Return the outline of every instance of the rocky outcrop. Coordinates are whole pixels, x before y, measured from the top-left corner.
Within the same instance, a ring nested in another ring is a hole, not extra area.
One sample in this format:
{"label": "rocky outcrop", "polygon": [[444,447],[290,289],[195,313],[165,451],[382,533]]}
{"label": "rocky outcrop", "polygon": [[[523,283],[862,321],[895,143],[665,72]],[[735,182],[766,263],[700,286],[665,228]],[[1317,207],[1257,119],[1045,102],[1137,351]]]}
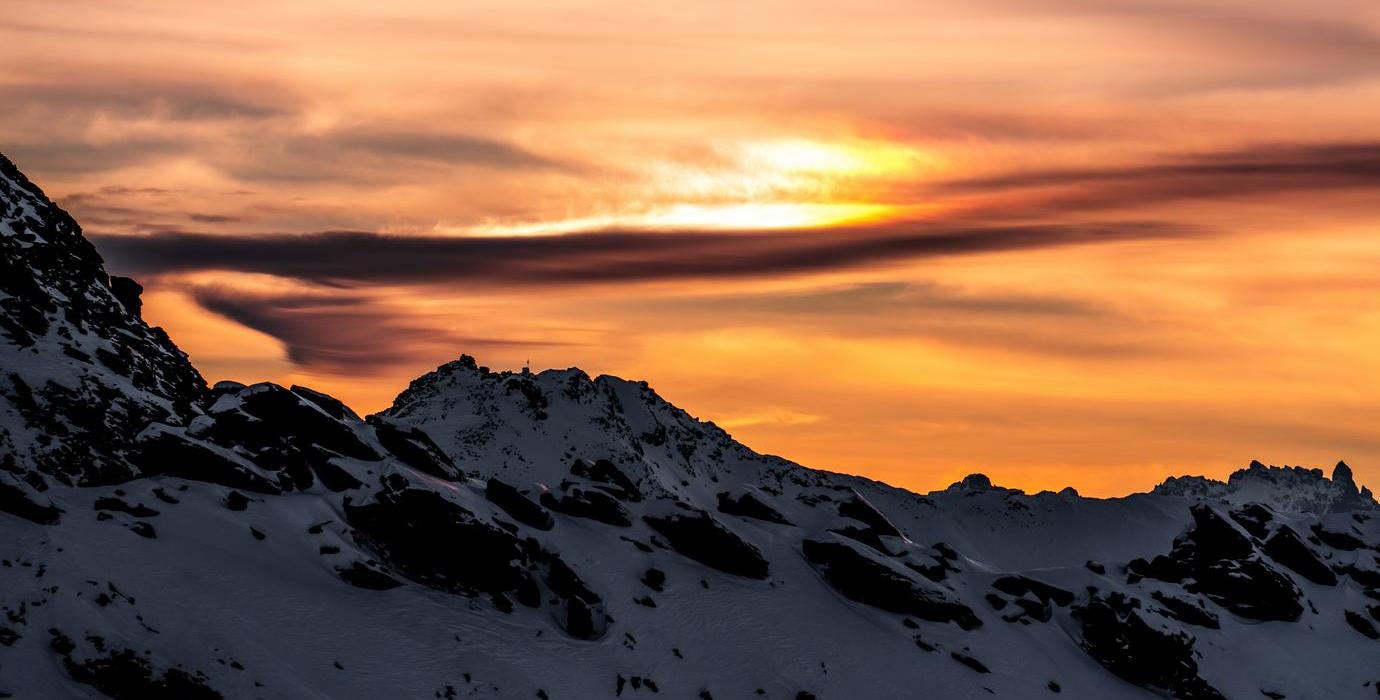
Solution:
{"label": "rocky outcrop", "polygon": [[649,515],[643,516],[643,520],[653,529],[664,537],[675,551],[707,566],[728,573],[753,579],[766,579],[769,573],[769,565],[757,548],[740,537],[706,512],[695,510],[688,513],[675,513],[663,516]]}
{"label": "rocky outcrop", "polygon": [[77,223],[38,189],[7,159],[0,155],[0,451],[6,455],[0,465],[12,472],[36,471],[66,484],[114,484],[138,476],[129,459],[134,439],[151,421],[184,424],[195,416],[206,383],[161,329],[150,327],[139,317],[138,284],[108,275],[96,250],[82,235]]}
{"label": "rocky outcrop", "polygon": [[1331,480],[1327,478],[1321,469],[1288,466],[1282,467],[1268,466],[1253,460],[1246,468],[1233,472],[1225,482],[1198,476],[1171,477],[1154,488],[1152,494],[1184,497],[1196,500],[1227,503],[1238,505],[1255,502],[1268,505],[1275,511],[1323,514],[1356,510],[1375,510],[1380,508],[1369,489],[1356,486],[1350,466],[1341,461],[1334,467]]}
{"label": "rocky outcrop", "polygon": [[882,562],[845,543],[806,539],[802,543],[802,553],[832,587],[847,598],[884,610],[935,622],[951,622],[966,631],[981,626],[981,621],[970,608],[954,600],[936,586],[924,584],[903,571]]}
{"label": "rocky outcrop", "polygon": [[1272,567],[1247,535],[1209,506],[1200,504],[1192,507],[1194,524],[1185,534],[1175,540],[1173,550],[1169,554],[1157,556],[1148,563],[1143,560],[1133,561],[1127,568],[1132,574],[1183,585],[1187,591],[1204,595],[1218,605],[1240,616],[1255,620],[1295,621],[1303,612],[1302,593],[1289,578]]}
{"label": "rocky outcrop", "polygon": [[1189,635],[1156,628],[1138,610],[1139,602],[1114,593],[1105,599],[1096,597],[1073,610],[1073,618],[1079,625],[1082,645],[1089,655],[1114,674],[1135,685],[1161,690],[1180,700],[1223,700],[1223,695],[1199,676],[1198,664],[1194,655],[1194,639]]}

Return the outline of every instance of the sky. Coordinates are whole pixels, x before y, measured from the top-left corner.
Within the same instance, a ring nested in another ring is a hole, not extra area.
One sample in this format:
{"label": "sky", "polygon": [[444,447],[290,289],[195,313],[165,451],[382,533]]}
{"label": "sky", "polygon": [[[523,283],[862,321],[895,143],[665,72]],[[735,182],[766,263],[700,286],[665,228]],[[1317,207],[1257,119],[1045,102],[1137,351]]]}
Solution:
{"label": "sky", "polygon": [[664,397],[761,451],[926,492],[980,470],[1002,485],[1109,496],[1147,489],[1170,474],[1223,476],[1253,460],[1327,468],[1345,458],[1361,483],[1380,484],[1380,4],[1370,0],[1029,0],[793,2],[186,2],[9,0],[0,24],[0,148],[81,222],[113,270],[145,284],[145,318],[165,327],[209,380],[297,382],[338,395],[363,413],[384,409],[409,380],[464,353],[495,369],[571,367],[649,381]]}

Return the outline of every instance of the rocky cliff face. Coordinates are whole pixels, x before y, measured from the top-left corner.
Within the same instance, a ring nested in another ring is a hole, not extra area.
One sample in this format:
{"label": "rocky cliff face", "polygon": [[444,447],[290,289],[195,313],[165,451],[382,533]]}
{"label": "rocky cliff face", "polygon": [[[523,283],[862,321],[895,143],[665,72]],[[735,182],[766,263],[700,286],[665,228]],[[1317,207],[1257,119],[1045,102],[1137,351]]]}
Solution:
{"label": "rocky cliff face", "polygon": [[197,413],[195,406],[206,386],[200,375],[161,329],[150,327],[139,316],[139,285],[132,280],[107,276],[98,253],[82,235],[78,225],[20,173],[11,162],[0,155],[0,449],[6,471],[41,489],[47,477],[69,484],[116,483],[136,475],[129,462],[130,439],[152,421],[184,423]]}
{"label": "rocky cliff face", "polygon": [[1356,510],[1376,510],[1380,508],[1369,489],[1356,484],[1349,466],[1340,461],[1334,468],[1331,479],[1327,478],[1321,469],[1268,466],[1253,460],[1248,467],[1233,472],[1225,482],[1198,476],[1171,477],[1153,489],[1154,494],[1239,505],[1253,502],[1266,504],[1279,511],[1323,514]]}
{"label": "rocky cliff face", "polygon": [[[1380,679],[1380,518],[1346,505],[1374,505],[1340,467],[1332,477],[1261,468],[1221,485],[1195,480],[1116,500],[1083,499],[1071,490],[1028,495],[978,475],[926,496],[761,455],[662,399],[647,384],[571,371],[492,373],[465,357],[419,379],[383,414],[362,418],[335,399],[305,387],[222,382],[209,389],[167,338],[138,318],[137,284],[108,277],[74,223],[3,160],[0,307],[0,697],[222,698],[227,697],[773,698],[954,697],[1373,697]],[[1268,504],[1238,503],[1250,494],[1270,494]]]}

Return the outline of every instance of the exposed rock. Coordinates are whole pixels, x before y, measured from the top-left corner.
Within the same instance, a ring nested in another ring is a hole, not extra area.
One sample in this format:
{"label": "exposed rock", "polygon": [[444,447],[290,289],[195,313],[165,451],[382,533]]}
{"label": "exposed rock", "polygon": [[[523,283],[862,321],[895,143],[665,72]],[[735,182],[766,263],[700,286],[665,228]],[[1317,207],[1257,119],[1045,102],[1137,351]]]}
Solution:
{"label": "exposed rock", "polygon": [[378,591],[387,590],[401,586],[401,582],[386,574],[360,562],[356,561],[351,563],[350,567],[337,567],[336,571],[340,578],[354,586],[365,589]]}
{"label": "exposed rock", "polygon": [[545,531],[551,530],[554,525],[554,519],[546,509],[524,496],[514,487],[495,478],[490,478],[486,486],[485,495],[488,500],[501,508],[509,515],[523,524]]}
{"label": "exposed rock", "polygon": [[571,474],[603,485],[608,490],[621,500],[637,502],[642,500],[642,496],[633,481],[610,461],[606,459],[600,459],[591,464],[577,459],[572,464],[570,470]]}
{"label": "exposed rock", "polygon": [[431,439],[425,432],[417,428],[404,426],[390,419],[376,414],[368,417],[368,423],[374,427],[380,443],[388,450],[409,466],[435,477],[452,481],[459,479],[459,473],[453,462]]}
{"label": "exposed rock", "polygon": [[1216,615],[1205,609],[1201,603],[1193,602],[1174,597],[1159,591],[1155,591],[1150,594],[1152,599],[1164,606],[1166,615],[1181,622],[1211,629],[1220,629],[1220,622]]}
{"label": "exposed rock", "polygon": [[1380,640],[1380,633],[1371,621],[1361,614],[1351,610],[1346,610],[1344,614],[1345,619],[1350,626],[1358,632],[1370,639],[1375,640]]}
{"label": "exposed rock", "polygon": [[25,519],[37,524],[46,525],[57,524],[60,520],[61,510],[51,504],[45,505],[39,504],[27,494],[24,488],[19,486],[0,482],[0,511]]}
{"label": "exposed rock", "polygon": [[939,589],[926,586],[895,569],[864,555],[853,547],[843,543],[807,539],[802,542],[802,552],[806,558],[823,576],[829,584],[847,598],[884,610],[935,622],[951,622],[966,630],[981,626],[981,621],[971,609],[951,599]]}
{"label": "exposed rock", "polygon": [[1349,467],[1343,463],[1338,464],[1330,481],[1320,469],[1268,466],[1253,460],[1248,467],[1232,473],[1226,482],[1199,476],[1171,477],[1152,490],[1156,495],[1177,496],[1207,501],[1241,504],[1252,502],[1265,503],[1277,512],[1304,512],[1318,514],[1356,510],[1374,510],[1380,508],[1368,489],[1358,489]]}
{"label": "exposed rock", "polygon": [[1329,529],[1321,523],[1315,523],[1311,528],[1312,534],[1325,545],[1336,550],[1347,551],[1354,551],[1366,547],[1366,543],[1351,533]]}
{"label": "exposed rock", "polygon": [[993,581],[993,588],[1014,596],[1034,595],[1042,602],[1051,602],[1061,607],[1070,605],[1074,599],[1073,593],[1057,587],[1025,576],[1014,575],[1001,577]]}
{"label": "exposed rock", "polygon": [[93,509],[119,512],[123,512],[138,518],[153,517],[159,515],[158,511],[141,504],[131,505],[116,497],[99,497],[93,504]]}
{"label": "exposed rock", "polygon": [[631,527],[632,520],[626,509],[613,497],[601,491],[583,488],[571,485],[559,498],[549,491],[543,493],[540,498],[541,505],[552,510],[571,516],[590,519],[607,524],[622,527]]}
{"label": "exposed rock", "polygon": [[521,542],[506,531],[479,521],[471,512],[430,491],[408,489],[398,492],[381,492],[371,504],[345,507],[345,514],[360,543],[369,547],[393,568],[413,581],[440,590],[468,595],[488,594],[500,609],[511,610],[510,598],[528,607],[535,607],[540,603],[538,587],[527,566],[531,561]]}
{"label": "exposed rock", "polygon": [[1304,542],[1293,529],[1282,524],[1265,542],[1263,550],[1266,555],[1298,574],[1311,581],[1323,585],[1334,585],[1338,582],[1336,576]]}
{"label": "exposed rock", "polygon": [[74,681],[90,687],[113,700],[223,700],[223,696],[208,686],[204,674],[187,672],[180,668],[172,668],[160,673],[152,667],[151,662],[129,649],[109,649],[101,642],[101,651],[88,655],[78,655],[78,648],[65,634],[53,629],[49,648],[61,658],[63,666]]}
{"label": "exposed rock", "polygon": [[1194,639],[1187,635],[1157,629],[1148,624],[1127,600],[1118,596],[1104,599],[1094,597],[1087,605],[1073,607],[1073,617],[1079,625],[1082,636],[1081,644],[1087,653],[1111,672],[1129,682],[1144,687],[1162,690],[1181,700],[1220,700],[1224,696],[1199,676],[1197,661],[1194,657]]}
{"label": "exposed rock", "polygon": [[171,430],[155,426],[140,436],[136,461],[146,473],[170,476],[195,481],[202,481],[264,494],[276,494],[282,491],[277,485],[256,473],[248,463],[232,453],[192,439]]}
{"label": "exposed rock", "polygon": [[644,521],[667,539],[671,547],[684,556],[721,571],[754,579],[765,579],[769,573],[769,565],[756,547],[746,542],[704,511],[695,511],[692,515],[674,514],[663,516],[643,515]]}
{"label": "exposed rock", "polygon": [[1128,567],[1135,574],[1184,585],[1189,592],[1204,594],[1215,603],[1243,617],[1258,620],[1296,621],[1302,613],[1301,592],[1288,578],[1265,563],[1251,541],[1229,521],[1204,504],[1192,506],[1193,528],[1176,540],[1170,554],[1155,557],[1148,565],[1142,560],[1132,562]]}
{"label": "exposed rock", "polygon": [[787,525],[793,524],[778,511],[766,503],[750,491],[743,491],[735,496],[726,491],[717,494],[717,507],[718,511],[726,514],[746,517],[769,522]]}

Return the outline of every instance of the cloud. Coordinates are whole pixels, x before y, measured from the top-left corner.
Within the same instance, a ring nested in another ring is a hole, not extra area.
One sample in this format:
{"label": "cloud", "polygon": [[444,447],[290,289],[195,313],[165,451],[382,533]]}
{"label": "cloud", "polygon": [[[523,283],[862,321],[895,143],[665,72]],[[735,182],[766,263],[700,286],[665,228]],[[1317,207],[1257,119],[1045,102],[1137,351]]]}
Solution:
{"label": "cloud", "polygon": [[809,333],[851,338],[918,339],[966,347],[1089,359],[1124,358],[1169,351],[1146,318],[1129,319],[1110,307],[1076,298],[997,291],[977,291],[930,282],[877,282],[799,290],[682,297],[645,302],[631,301],[616,307],[623,316],[642,314],[650,323],[696,325],[706,322],[722,326],[808,329]]}
{"label": "cloud", "polygon": [[261,273],[325,284],[421,284],[463,282],[499,286],[536,286],[580,283],[629,282],[699,278],[761,277],[853,268],[922,258],[1190,235],[1190,230],[1145,222],[945,229],[917,224],[846,228],[749,232],[647,231],[620,230],[551,236],[503,237],[400,236],[363,232],[329,232],[316,234],[245,236],[170,233],[142,236],[95,236],[112,266],[127,273],[152,275],[205,270]]}
{"label": "cloud", "polygon": [[0,124],[5,149],[38,172],[59,176],[97,173],[172,158],[191,159],[247,182],[349,183],[402,181],[417,176],[416,165],[528,169],[551,169],[571,167],[496,138],[400,121],[357,119],[324,130],[311,124],[312,103],[301,91],[269,78],[223,77],[213,80],[183,78],[124,68],[55,66],[34,69],[24,82],[0,83],[0,103],[14,106]]}
{"label": "cloud", "polygon": [[211,156],[212,164],[240,181],[273,183],[366,182],[383,182],[416,177],[415,166],[450,167],[476,167],[498,169],[560,169],[566,166],[500,140],[467,134],[392,129],[384,127],[359,127],[342,129],[318,135],[291,132],[267,135],[247,142],[244,150]]}
{"label": "cloud", "polygon": [[1061,317],[1092,317],[1105,315],[1105,311],[1083,300],[1021,294],[974,293],[940,284],[917,282],[875,282],[817,289],[760,294],[739,294],[682,299],[683,304],[706,310],[726,310],[774,315],[813,316],[857,315],[860,309],[867,309],[869,314],[953,313]]}
{"label": "cloud", "polygon": [[431,357],[451,355],[454,347],[474,347],[555,346],[564,343],[467,336],[441,328],[425,326],[423,322],[365,296],[326,290],[281,294],[254,293],[222,286],[195,286],[187,290],[197,304],[209,311],[273,337],[283,343],[289,360],[295,365],[308,370],[337,375],[367,375],[384,373],[399,365],[416,364]]}
{"label": "cloud", "polygon": [[1183,156],[1160,162],[1122,167],[1053,169],[1034,170],[991,177],[956,180],[931,186],[930,190],[941,193],[992,195],[1023,190],[1038,190],[1047,194],[1034,200],[1029,213],[1136,207],[1178,200],[1252,197],[1300,191],[1366,189],[1380,186],[1380,142],[1365,143],[1266,145],[1224,152]]}
{"label": "cloud", "polygon": [[124,119],[155,119],[172,122],[196,122],[238,120],[261,120],[290,115],[297,111],[296,100],[292,95],[272,85],[257,82],[238,84],[228,81],[212,83],[149,78],[135,74],[107,75],[91,76],[48,75],[41,81],[0,85],[0,98],[29,111],[61,114],[66,120],[88,120],[100,117]]}

